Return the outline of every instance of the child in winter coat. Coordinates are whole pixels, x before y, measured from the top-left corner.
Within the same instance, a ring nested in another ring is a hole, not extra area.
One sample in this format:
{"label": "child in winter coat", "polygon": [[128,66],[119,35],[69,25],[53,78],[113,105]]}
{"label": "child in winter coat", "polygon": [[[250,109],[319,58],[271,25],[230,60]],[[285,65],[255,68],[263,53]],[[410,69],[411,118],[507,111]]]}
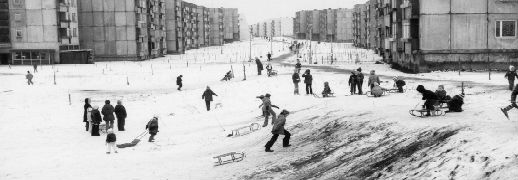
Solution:
{"label": "child in winter coat", "polygon": [[438,99],[437,95],[433,92],[429,90],[426,90],[423,85],[418,85],[417,89],[415,89],[423,95],[422,100],[425,100],[424,107],[427,111],[427,112],[426,116],[430,116],[430,111],[432,111],[432,113],[435,113],[435,109],[434,105],[435,105]]}
{"label": "child in winter coat", "polygon": [[357,70],[356,76],[357,74],[357,86],[358,94],[361,94],[359,95],[363,94],[362,85],[363,87],[364,76],[362,72],[362,70],[363,69],[359,68]]}
{"label": "child in winter coat", "polygon": [[504,108],[501,108],[501,109],[505,116],[509,119],[508,112],[510,110],[514,108],[518,108],[518,105],[516,103],[516,98],[518,94],[518,86],[516,86],[512,92],[511,97],[511,105],[508,106]]}
{"label": "child in winter coat", "polygon": [[358,75],[357,77],[356,72],[352,71],[350,76],[349,81],[348,83],[350,87],[350,91],[351,95],[354,95],[356,93],[356,89],[358,80]]}
{"label": "child in winter coat", "polygon": [[309,70],[308,68],[302,76],[304,78],[304,82],[306,85],[306,93],[307,95],[312,94],[313,94],[312,88],[312,84],[313,78],[310,72],[310,68]]}
{"label": "child in winter coat", "polygon": [[181,75],[177,77],[176,83],[178,86],[177,90],[181,91],[181,89],[183,86],[182,80],[183,76],[184,75]]}
{"label": "child in winter coat", "polygon": [[260,96],[262,101],[263,101],[263,105],[262,103],[259,107],[262,107],[263,114],[265,115],[265,119],[263,125],[263,127],[266,127],[268,124],[268,116],[271,115],[272,115],[272,125],[276,120],[277,116],[275,112],[276,111],[273,111],[272,107],[279,109],[279,107],[275,105],[272,105],[271,101],[270,99],[271,95],[267,93],[265,96]]}
{"label": "child in winter coat", "polygon": [[294,84],[294,93],[295,95],[299,95],[299,85],[298,85],[300,81],[299,70],[296,69],[293,74],[292,76],[292,80]]}
{"label": "child in winter coat", "polygon": [[461,95],[455,95],[451,100],[447,102],[449,110],[449,111],[446,112],[462,112],[462,105],[464,104],[463,97],[464,99],[464,94],[459,94]]}
{"label": "child in winter coat", "polygon": [[106,139],[106,144],[105,144],[107,148],[106,153],[106,154],[110,154],[112,149],[115,153],[119,153],[117,152],[116,141],[116,135],[114,134],[113,129],[108,129],[108,133]]}
{"label": "child in winter coat", "polygon": [[394,87],[396,87],[398,92],[400,93],[404,93],[403,87],[406,85],[406,82],[400,78],[399,77],[395,77],[393,78],[394,82]]}
{"label": "child in winter coat", "polygon": [[439,85],[437,91],[436,89],[435,93],[437,96],[439,101],[441,102],[445,102],[451,99],[451,97],[447,95],[447,93],[444,89],[444,85]]}
{"label": "child in winter coat", "polygon": [[328,97],[333,94],[331,90],[328,82],[325,82],[324,85],[324,89],[322,93],[323,98],[324,97]]}
{"label": "child in winter coat", "polygon": [[150,142],[154,142],[154,138],[159,131],[158,130],[158,116],[156,115],[147,123],[146,128],[147,129],[148,129],[150,136],[148,141]]}
{"label": "child in winter coat", "polygon": [[374,83],[376,83],[380,84],[380,80],[378,76],[375,74],[375,70],[371,70],[368,82],[369,87],[372,89],[374,87]]}
{"label": "child in winter coat", "polygon": [[91,112],[92,125],[91,132],[91,136],[100,136],[99,131],[99,126],[102,121],[101,113],[99,111],[99,106],[95,105],[94,105]]}
{"label": "child in winter coat", "polygon": [[288,147],[292,146],[289,143],[289,142],[291,135],[284,127],[286,122],[286,118],[289,114],[289,111],[285,110],[283,110],[279,115],[279,116],[276,122],[275,120],[271,133],[272,132],[273,135],[271,139],[267,143],[265,146],[265,152],[273,152],[273,150],[271,150],[271,148],[276,141],[279,135],[284,135],[283,142],[283,147]]}
{"label": "child in winter coat", "polygon": [[381,97],[386,89],[382,88],[379,84],[375,82],[373,85],[372,89],[371,90],[371,95],[373,95],[375,97]]}
{"label": "child in winter coat", "polygon": [[513,90],[514,86],[514,82],[517,77],[518,79],[518,73],[517,75],[516,69],[513,65],[509,66],[509,72],[508,70],[504,77],[508,79],[509,86],[509,90]]}

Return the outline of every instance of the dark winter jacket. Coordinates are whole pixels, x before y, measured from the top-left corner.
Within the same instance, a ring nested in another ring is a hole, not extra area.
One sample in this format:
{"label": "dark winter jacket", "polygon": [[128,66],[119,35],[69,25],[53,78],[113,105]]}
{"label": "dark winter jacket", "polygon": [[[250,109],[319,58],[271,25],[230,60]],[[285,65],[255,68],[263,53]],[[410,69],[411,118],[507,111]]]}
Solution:
{"label": "dark winter jacket", "polygon": [[516,77],[517,79],[518,77],[518,73],[517,75],[516,71],[508,71],[505,75],[506,78],[510,81],[514,81]]}
{"label": "dark winter jacket", "polygon": [[518,86],[515,86],[514,90],[512,92],[511,97],[511,101],[512,103],[516,103],[516,98],[518,94]]}
{"label": "dark winter jacket", "polygon": [[113,133],[109,133],[106,138],[106,143],[116,142],[116,135]]}
{"label": "dark winter jacket", "polygon": [[354,74],[351,74],[349,80],[348,84],[350,85],[348,86],[355,86],[358,82],[358,76]]}
{"label": "dark winter jacket", "polygon": [[301,76],[305,78],[304,81],[305,84],[312,84],[312,79],[313,81],[312,75],[308,73],[306,73]]}
{"label": "dark winter jacket", "polygon": [[277,118],[276,121],[273,122],[272,134],[279,134],[284,135],[285,128],[284,128],[286,121],[286,116],[284,114],[280,114]]}
{"label": "dark winter jacket", "polygon": [[116,115],[117,119],[125,119],[127,117],[127,113],[125,107],[122,105],[116,105],[114,111]]}
{"label": "dark winter jacket", "polygon": [[260,70],[263,70],[263,65],[259,59],[256,59],[257,68]]}
{"label": "dark winter jacket", "polygon": [[298,69],[301,69],[301,63],[296,63],[295,67]]}
{"label": "dark winter jacket", "polygon": [[396,87],[402,87],[406,85],[406,82],[402,80],[397,80],[396,83]]}
{"label": "dark winter jacket", "polygon": [[300,81],[300,77],[298,73],[294,73],[292,76],[293,83],[299,83]]}
{"label": "dark winter jacket", "polygon": [[95,109],[94,108],[91,112],[92,123],[98,125],[102,122],[102,121],[101,112],[100,114],[99,110]]}
{"label": "dark winter jacket", "polygon": [[150,134],[156,134],[158,131],[159,133],[158,128],[158,120],[154,118],[151,120],[150,120],[146,126],[146,129],[148,129]]}
{"label": "dark winter jacket", "polygon": [[114,112],[114,108],[113,106],[109,104],[105,104],[101,111],[103,115],[103,120],[106,121],[111,121],[115,120],[115,118],[113,114]]}
{"label": "dark winter jacket", "polygon": [[447,103],[450,112],[462,112],[462,106],[464,103],[462,96],[458,95],[456,95]]}
{"label": "dark winter jacket", "polygon": [[88,98],[86,99],[85,100],[84,111],[83,122],[87,122],[87,114],[88,108],[91,108],[91,106],[88,102]]}
{"label": "dark winter jacket", "polygon": [[422,100],[438,100],[438,99],[437,95],[433,92],[429,90],[427,90],[423,87],[425,86],[420,85],[417,87],[417,91],[421,93],[423,97],[422,96]]}
{"label": "dark winter jacket", "polygon": [[359,72],[357,74],[357,82],[359,83],[363,83],[364,79],[364,77],[363,73]]}
{"label": "dark winter jacket", "polygon": [[176,82],[177,85],[182,85],[182,77],[180,76],[178,76]]}
{"label": "dark winter jacket", "polygon": [[205,99],[205,101],[213,101],[213,95],[217,96],[217,94],[215,94],[212,90],[208,89],[202,94],[202,99]]}
{"label": "dark winter jacket", "polygon": [[322,92],[323,95],[328,95],[332,93],[332,91],[329,86],[330,85],[325,85],[324,90]]}
{"label": "dark winter jacket", "polygon": [[447,92],[444,90],[436,90],[435,93],[437,96],[439,100],[445,100],[449,99],[447,97]]}

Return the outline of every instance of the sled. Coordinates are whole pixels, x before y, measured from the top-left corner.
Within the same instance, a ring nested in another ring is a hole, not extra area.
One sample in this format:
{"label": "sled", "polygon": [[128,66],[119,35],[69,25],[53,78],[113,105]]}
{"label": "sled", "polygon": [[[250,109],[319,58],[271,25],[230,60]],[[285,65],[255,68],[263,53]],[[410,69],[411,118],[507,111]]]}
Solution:
{"label": "sled", "polygon": [[438,102],[437,108],[439,108],[448,109],[449,107],[448,106],[448,102],[450,101],[446,100],[442,100]]}
{"label": "sled", "polygon": [[131,143],[117,144],[116,146],[119,148],[133,147],[137,145],[144,136],[147,135],[148,131],[147,130],[145,131],[136,137]]}
{"label": "sled", "polygon": [[100,133],[105,134],[107,134],[106,125],[107,124],[99,124],[99,129]]}
{"label": "sled", "polygon": [[235,137],[247,135],[252,133],[260,129],[261,126],[257,123],[252,123],[251,125],[247,126],[232,130],[232,134],[227,135],[227,137]]}
{"label": "sled", "polygon": [[[425,109],[422,109],[418,110],[409,110],[409,112],[412,116],[421,117],[426,117],[427,110]],[[443,116],[445,115],[445,111],[444,111],[440,109],[434,109],[436,110],[431,110],[430,115],[431,116]],[[435,113],[431,112],[434,111],[435,111]]]}
{"label": "sled", "polygon": [[244,152],[240,153],[235,152],[232,152],[228,153],[214,157],[212,158],[217,159],[214,166],[218,166],[227,164],[235,162],[239,162],[243,160],[245,156],[245,154]]}
{"label": "sled", "polygon": [[[374,97],[376,96],[372,95],[371,91],[367,91],[365,95],[369,97]],[[387,91],[384,90],[381,96],[379,97],[387,95]]]}
{"label": "sled", "polygon": [[215,104],[215,109],[222,108],[223,107],[222,103],[219,103]]}
{"label": "sled", "polygon": [[268,76],[277,76],[278,75],[278,71],[276,70],[272,70],[266,73],[268,73]]}
{"label": "sled", "polygon": [[403,92],[398,92],[400,91],[396,88],[397,89],[389,89],[384,92],[389,93],[405,93],[406,91],[407,90],[403,89]]}

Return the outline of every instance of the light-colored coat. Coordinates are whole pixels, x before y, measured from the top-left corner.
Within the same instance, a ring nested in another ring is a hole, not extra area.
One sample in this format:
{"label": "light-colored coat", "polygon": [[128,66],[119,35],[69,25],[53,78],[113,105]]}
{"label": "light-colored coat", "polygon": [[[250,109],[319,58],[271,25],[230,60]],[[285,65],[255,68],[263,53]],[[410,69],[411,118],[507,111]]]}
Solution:
{"label": "light-colored coat", "polygon": [[286,116],[284,114],[280,114],[277,118],[276,121],[273,122],[274,126],[273,124],[272,132],[273,134],[277,134],[284,135],[284,131],[285,131],[284,127],[286,122]]}

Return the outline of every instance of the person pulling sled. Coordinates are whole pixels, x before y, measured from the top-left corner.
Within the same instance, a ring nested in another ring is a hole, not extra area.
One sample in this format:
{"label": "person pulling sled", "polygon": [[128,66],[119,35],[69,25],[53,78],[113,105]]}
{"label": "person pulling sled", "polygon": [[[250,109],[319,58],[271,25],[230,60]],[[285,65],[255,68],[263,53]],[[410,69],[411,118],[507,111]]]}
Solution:
{"label": "person pulling sled", "polygon": [[154,142],[154,138],[159,131],[158,130],[158,116],[156,115],[147,123],[146,128],[149,132],[150,136],[148,142]]}

